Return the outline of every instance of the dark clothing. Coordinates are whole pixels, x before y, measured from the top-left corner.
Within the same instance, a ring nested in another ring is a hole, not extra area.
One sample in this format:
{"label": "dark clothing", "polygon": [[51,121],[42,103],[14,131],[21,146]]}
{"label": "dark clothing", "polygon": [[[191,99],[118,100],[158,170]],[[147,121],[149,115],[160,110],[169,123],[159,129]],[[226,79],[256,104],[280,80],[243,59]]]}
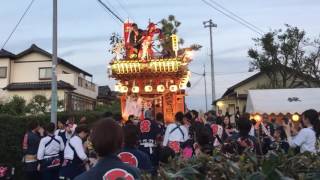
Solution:
{"label": "dark clothing", "polygon": [[58,133],[58,137],[59,135],[62,139],[64,143],[64,145],[66,145],[67,139],[66,135],[66,131],[59,131]]}
{"label": "dark clothing", "polygon": [[136,148],[133,148],[125,147],[118,153],[118,157],[122,160],[121,161],[139,169],[147,172],[151,172],[152,170],[152,166],[150,158],[145,152],[141,151]]}
{"label": "dark clothing", "polygon": [[150,155],[154,154],[154,150],[156,146],[156,142],[157,138],[161,133],[161,131],[156,122],[151,120],[142,120],[138,125],[140,132],[139,149],[144,152]]}
{"label": "dark clothing", "polygon": [[39,145],[41,138],[41,136],[36,133],[30,131],[26,133],[23,140],[23,151],[24,155],[31,155],[35,157],[34,161],[26,160],[25,158],[24,165],[24,170],[26,174],[26,179],[31,180],[40,180],[40,174],[37,170],[38,161],[37,163],[36,158],[36,157]]}
{"label": "dark clothing", "polygon": [[41,179],[44,180],[58,180],[59,178],[59,168],[54,169],[48,170],[41,172]]}
{"label": "dark clothing", "polygon": [[140,174],[138,169],[124,163],[115,155],[110,155],[101,159],[93,168],[86,172],[76,177],[75,180],[88,180],[115,179],[120,178],[125,176],[126,180],[131,180],[140,179]]}
{"label": "dark clothing", "polygon": [[77,176],[85,172],[85,165],[84,163],[79,157],[73,146],[69,143],[69,145],[73,151],[74,152],[74,156],[73,160],[64,159],[64,161],[61,168],[60,172],[60,176],[63,177],[71,179],[73,179]]}
{"label": "dark clothing", "polygon": [[238,154],[242,154],[245,150],[249,150],[250,152],[254,152],[258,154],[261,154],[261,152],[259,152],[259,149],[258,144],[255,138],[255,137],[249,135],[245,137],[241,136],[237,133],[238,134],[234,134],[226,140],[221,152],[234,154],[234,153]]}
{"label": "dark clothing", "polygon": [[30,131],[26,133],[24,139],[23,146],[24,154],[32,155],[36,155],[38,150],[39,144],[41,139],[40,135],[36,134],[38,133],[32,133],[34,132]]}

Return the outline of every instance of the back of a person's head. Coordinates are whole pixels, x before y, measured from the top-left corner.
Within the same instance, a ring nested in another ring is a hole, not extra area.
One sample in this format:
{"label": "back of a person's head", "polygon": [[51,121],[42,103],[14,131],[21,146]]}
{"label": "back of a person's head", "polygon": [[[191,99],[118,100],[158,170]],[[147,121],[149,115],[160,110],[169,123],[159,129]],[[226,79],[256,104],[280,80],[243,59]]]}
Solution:
{"label": "back of a person's head", "polygon": [[183,123],[183,119],[184,115],[182,112],[177,112],[175,115],[175,121],[181,123],[182,124]]}
{"label": "back of a person's head", "polygon": [[37,128],[38,126],[39,128],[39,122],[37,120],[33,120],[29,122],[28,126],[28,130],[33,130]]}
{"label": "back of a person's head", "polygon": [[166,146],[162,148],[161,149],[159,153],[159,160],[161,163],[165,163],[165,164],[169,163],[169,160],[174,158],[175,156],[175,152],[169,147]]}
{"label": "back of a person's head", "polygon": [[240,136],[248,136],[249,133],[251,129],[252,125],[251,121],[249,119],[242,117],[241,117],[238,122],[238,124],[239,132]]}
{"label": "back of a person's head", "polygon": [[75,130],[75,133],[78,134],[82,132],[89,133],[90,131],[88,125],[84,124],[81,124],[77,126]]}
{"label": "back of a person's head", "polygon": [[210,132],[207,128],[203,126],[203,128],[202,126],[196,135],[196,142],[201,146],[205,146],[210,144]]}
{"label": "back of a person's head", "polygon": [[45,128],[48,133],[53,134],[55,129],[55,124],[54,123],[50,123],[46,125],[46,128]]}
{"label": "back of a person's head", "polygon": [[191,112],[187,112],[187,114],[186,112],[184,116],[188,121],[192,121],[193,119],[192,120],[192,116]]}
{"label": "back of a person's head", "polygon": [[138,127],[132,124],[128,124],[130,125],[125,125],[123,128],[124,136],[124,140],[125,146],[130,147],[135,147],[137,145],[139,138],[139,129],[137,128]]}
{"label": "back of a person's head", "polygon": [[93,146],[98,155],[101,157],[111,154],[112,154],[120,150],[123,140],[123,131],[119,124],[117,122],[110,118],[106,118],[100,120],[94,124],[90,137]]}
{"label": "back of a person's head", "polygon": [[194,118],[198,118],[199,114],[199,112],[195,110],[191,110],[191,112],[194,116]]}

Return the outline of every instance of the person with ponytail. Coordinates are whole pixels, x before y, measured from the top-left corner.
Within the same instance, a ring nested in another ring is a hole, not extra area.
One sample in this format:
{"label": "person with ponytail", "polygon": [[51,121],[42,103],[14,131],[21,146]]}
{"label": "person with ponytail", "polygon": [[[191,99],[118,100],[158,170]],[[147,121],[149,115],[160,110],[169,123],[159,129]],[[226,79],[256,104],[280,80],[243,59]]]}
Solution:
{"label": "person with ponytail", "polygon": [[[319,136],[319,116],[317,111],[313,109],[309,109],[309,110],[304,111],[302,115],[302,122],[301,120],[302,126],[302,128],[298,133],[295,128],[291,126],[287,123],[283,123],[288,140],[289,145],[294,148],[299,147],[301,153],[306,152],[316,153],[316,143],[317,139]],[[297,134],[295,136],[291,135],[293,134]]]}

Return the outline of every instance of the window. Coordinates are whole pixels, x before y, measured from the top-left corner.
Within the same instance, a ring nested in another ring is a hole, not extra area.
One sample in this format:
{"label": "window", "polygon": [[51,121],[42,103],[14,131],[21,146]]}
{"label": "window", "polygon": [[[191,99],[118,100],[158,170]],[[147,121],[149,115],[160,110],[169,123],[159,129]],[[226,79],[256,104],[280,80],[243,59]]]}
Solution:
{"label": "window", "polygon": [[7,67],[0,67],[0,78],[6,78],[7,76]]}
{"label": "window", "polygon": [[51,79],[52,72],[51,67],[46,67],[48,68],[39,68],[39,79],[42,80]]}

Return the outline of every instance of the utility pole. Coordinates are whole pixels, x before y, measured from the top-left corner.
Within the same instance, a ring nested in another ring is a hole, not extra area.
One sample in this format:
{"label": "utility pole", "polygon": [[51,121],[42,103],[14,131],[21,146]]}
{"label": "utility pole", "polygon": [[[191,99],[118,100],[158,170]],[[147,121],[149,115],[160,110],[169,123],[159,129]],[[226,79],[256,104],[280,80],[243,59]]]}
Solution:
{"label": "utility pole", "polygon": [[[209,28],[210,36],[210,52],[211,68],[211,75],[212,91],[212,103],[214,102],[216,97],[215,96],[215,85],[214,68],[213,54],[213,50],[212,33],[212,29],[213,27],[217,27],[217,24],[214,24],[211,18],[209,21],[204,21],[203,24],[205,28]],[[213,105],[213,110],[215,110],[215,105]]]}
{"label": "utility pole", "polygon": [[205,94],[205,103],[206,113],[208,111],[207,106],[208,108],[207,103],[207,92],[206,79],[205,65],[204,63],[203,67],[204,65],[204,73],[203,71],[204,80]]}
{"label": "utility pole", "polygon": [[52,64],[51,91],[52,91],[51,98],[51,122],[56,124],[57,122],[57,76],[56,72],[57,64],[57,19],[58,21],[57,12],[57,0],[53,0],[53,23],[52,50]]}

